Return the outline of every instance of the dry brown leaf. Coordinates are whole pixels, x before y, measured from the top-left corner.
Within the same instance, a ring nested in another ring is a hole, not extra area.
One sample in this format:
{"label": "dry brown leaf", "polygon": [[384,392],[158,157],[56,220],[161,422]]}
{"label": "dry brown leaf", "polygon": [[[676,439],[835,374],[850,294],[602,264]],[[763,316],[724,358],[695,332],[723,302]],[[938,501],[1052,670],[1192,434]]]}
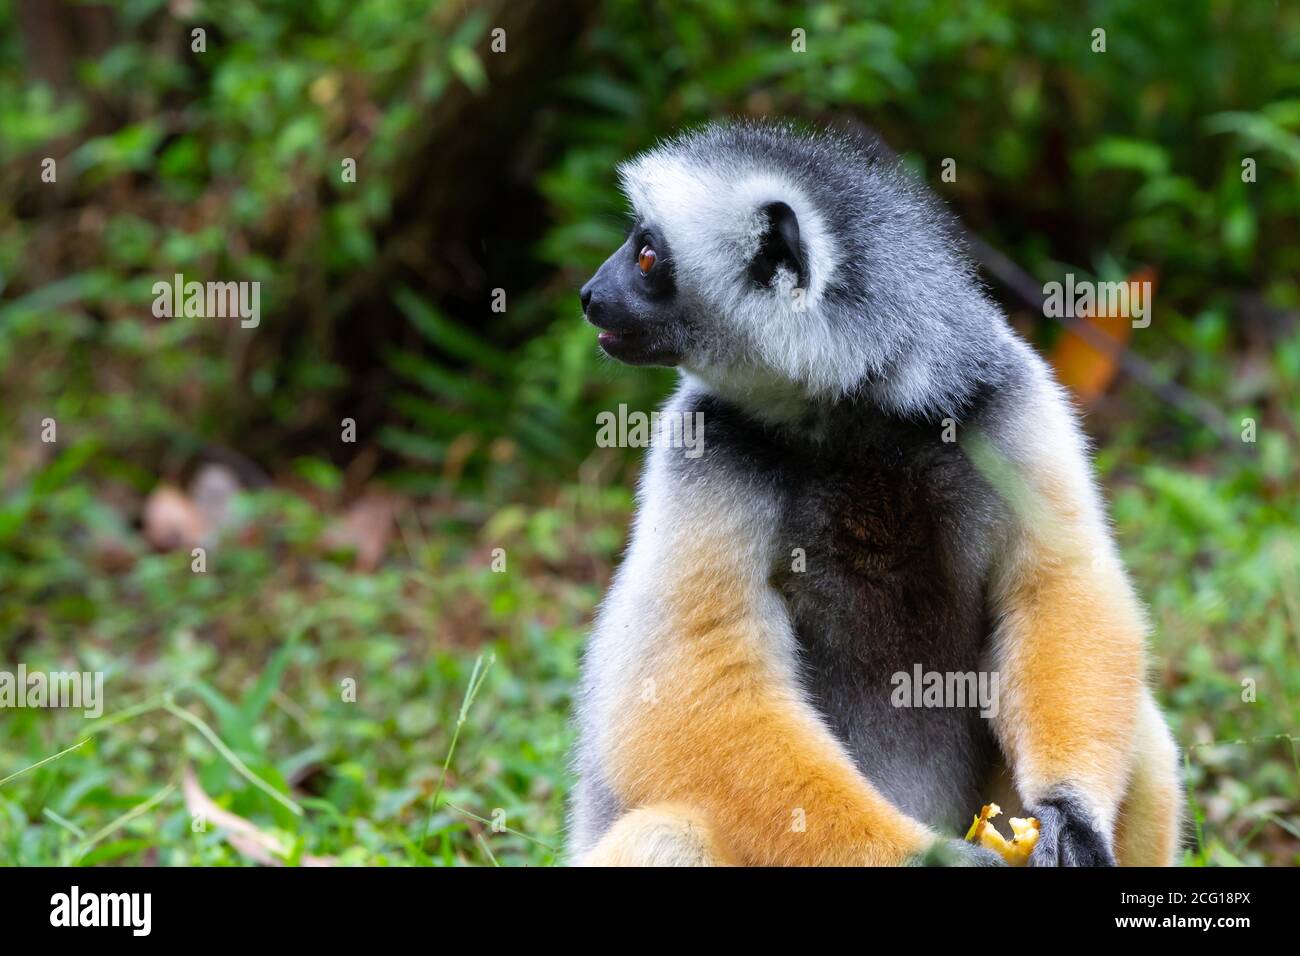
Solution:
{"label": "dry brown leaf", "polygon": [[394,530],[397,501],[381,492],[365,494],[352,505],[341,520],[334,523],[322,536],[322,544],[329,549],[350,549],[355,551],[356,568],[369,573],[377,568],[385,555]]}
{"label": "dry brown leaf", "polygon": [[200,544],[206,529],[206,524],[200,511],[188,497],[172,485],[159,484],[149,495],[144,504],[142,520],[144,535],[151,545],[162,552],[180,549],[190,550]]}
{"label": "dry brown leaf", "polygon": [[[289,852],[277,837],[262,830],[249,821],[218,806],[202,789],[191,767],[187,765],[183,768],[183,787],[187,808],[192,816],[199,816],[219,828],[227,841],[241,854],[260,864],[270,866],[282,866]],[[330,867],[339,865],[335,857],[321,857],[304,854],[300,859],[301,865],[311,867]]]}

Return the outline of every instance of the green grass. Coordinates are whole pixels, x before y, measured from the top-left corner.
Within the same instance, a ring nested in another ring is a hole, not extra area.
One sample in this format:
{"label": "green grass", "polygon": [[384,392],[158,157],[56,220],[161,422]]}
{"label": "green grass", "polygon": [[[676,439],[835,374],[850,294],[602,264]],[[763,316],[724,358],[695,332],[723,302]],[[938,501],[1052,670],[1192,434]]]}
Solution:
{"label": "green grass", "polygon": [[[243,498],[238,533],[210,554],[207,574],[192,573],[188,553],[149,554],[100,496],[113,462],[73,446],[0,500],[0,626],[6,658],[34,670],[87,669],[105,672],[105,716],[95,721],[69,711],[9,710],[0,721],[0,864],[240,865],[252,861],[211,826],[196,827],[182,787],[187,766],[216,806],[253,822],[287,864],[325,856],[345,865],[553,865],[562,853],[569,706],[582,636],[623,541],[632,503],[626,474],[535,493],[529,506],[464,496],[407,506],[387,561],[373,574],[353,570],[349,556],[325,552],[316,543],[328,517],[303,496],[274,490]],[[1286,429],[1262,426],[1259,444],[1172,461],[1144,447],[1144,431],[1160,412],[1129,395],[1135,420],[1111,434],[1099,458],[1121,546],[1153,619],[1154,681],[1184,746],[1194,820],[1185,862],[1202,865],[1300,863],[1300,766],[1291,734],[1300,732],[1300,499]],[[134,558],[128,570],[100,567],[105,539],[127,542]],[[492,551],[505,548],[506,570],[492,571]],[[1246,679],[1255,681],[1255,701],[1242,700]],[[355,681],[355,701],[344,699],[348,679]]]}
{"label": "green grass", "polygon": [[1156,685],[1183,749],[1195,840],[1186,861],[1198,864],[1295,864],[1300,862],[1300,672],[1300,639],[1300,501],[1292,474],[1289,487],[1262,476],[1252,458],[1234,459],[1220,463],[1221,474],[1202,474],[1155,465],[1143,467],[1113,488],[1113,508],[1126,558],[1152,614]]}
{"label": "green grass", "polygon": [[[388,565],[374,574],[355,572],[346,557],[315,554],[306,543],[320,521],[302,502],[274,492],[250,499],[245,520],[262,535],[256,544],[215,548],[206,574],[191,573],[188,553],[140,554],[130,571],[112,576],[82,564],[72,540],[87,523],[80,496],[68,514],[56,495],[30,519],[28,549],[55,533],[63,540],[5,589],[8,653],[34,670],[81,668],[105,670],[105,715],[97,721],[69,711],[9,710],[0,723],[0,778],[32,766],[0,784],[0,863],[224,865],[247,861],[210,826],[196,832],[179,784],[184,766],[194,767],[201,787],[220,807],[253,821],[278,842],[288,863],[306,854],[371,865],[553,864],[562,845],[569,701],[583,629],[619,543],[630,494],[577,488],[557,493],[551,507],[501,508],[483,525],[468,525],[428,507],[400,515],[404,532]],[[489,553],[505,548],[507,570],[493,573]],[[32,587],[24,607],[13,605],[15,583]],[[355,680],[355,702],[343,699],[347,679]]]}

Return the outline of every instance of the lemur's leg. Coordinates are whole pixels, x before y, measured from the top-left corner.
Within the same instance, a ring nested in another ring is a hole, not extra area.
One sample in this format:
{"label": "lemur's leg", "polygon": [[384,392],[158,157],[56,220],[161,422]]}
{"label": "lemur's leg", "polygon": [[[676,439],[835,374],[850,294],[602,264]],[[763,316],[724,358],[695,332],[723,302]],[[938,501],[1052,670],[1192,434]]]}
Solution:
{"label": "lemur's leg", "polygon": [[667,826],[659,809],[637,811],[610,830],[609,843],[598,843],[597,860],[659,855],[662,844],[723,847],[727,858],[744,865],[875,865],[900,863],[924,850],[937,839],[926,827],[898,811],[861,774],[797,687],[794,638],[785,606],[768,584],[770,532],[775,520],[757,489],[731,486],[726,475],[709,474],[709,481],[665,481],[663,456],[652,463],[631,549],[597,623],[586,664],[597,676],[590,704],[607,781],[625,807],[656,807],[668,803],[694,808],[681,825]]}
{"label": "lemur's leg", "polygon": [[1114,831],[1131,770],[1143,694],[1146,622],[1113,544],[1077,427],[1058,393],[1041,380],[1032,407],[1022,413],[1021,435],[1002,436],[1003,448],[990,454],[991,444],[972,447],[991,481],[1001,483],[1017,514],[1017,525],[993,581],[992,598],[998,622],[993,643],[1002,696],[995,727],[1027,812],[1039,818],[1043,830],[1031,865],[1102,865],[1114,863]]}
{"label": "lemur's leg", "polygon": [[580,865],[593,866],[708,866],[731,865],[733,861],[728,851],[718,841],[713,828],[700,812],[684,805],[662,804],[636,809],[622,816],[593,849],[579,860]]}
{"label": "lemur's leg", "polygon": [[1143,695],[1140,706],[1132,772],[1116,825],[1115,850],[1118,864],[1128,866],[1167,866],[1176,863],[1179,850],[1183,812],[1183,799],[1178,749],[1151,695],[1148,691]]}

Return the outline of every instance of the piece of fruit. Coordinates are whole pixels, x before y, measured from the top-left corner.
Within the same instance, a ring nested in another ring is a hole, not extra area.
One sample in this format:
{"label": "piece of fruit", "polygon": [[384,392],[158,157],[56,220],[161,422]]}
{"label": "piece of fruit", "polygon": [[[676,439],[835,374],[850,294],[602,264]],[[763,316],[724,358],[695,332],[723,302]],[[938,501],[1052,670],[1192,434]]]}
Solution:
{"label": "piece of fruit", "polygon": [[1014,866],[1025,866],[1039,836],[1039,821],[1035,818],[1008,818],[1013,837],[1009,842],[991,823],[991,819],[1001,813],[1001,809],[996,803],[983,806],[966,835],[966,839],[999,853],[1008,864]]}

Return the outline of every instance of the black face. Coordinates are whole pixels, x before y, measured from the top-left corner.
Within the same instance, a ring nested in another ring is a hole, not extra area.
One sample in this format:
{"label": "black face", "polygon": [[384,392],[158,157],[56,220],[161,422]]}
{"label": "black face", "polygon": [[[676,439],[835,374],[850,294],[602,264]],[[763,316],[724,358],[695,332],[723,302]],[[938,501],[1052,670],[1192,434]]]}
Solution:
{"label": "black face", "polygon": [[602,349],[613,358],[631,365],[675,365],[682,361],[687,324],[674,281],[671,255],[664,241],[651,226],[639,222],[624,244],[609,257],[582,289],[580,295],[585,318],[600,330],[598,341]]}

